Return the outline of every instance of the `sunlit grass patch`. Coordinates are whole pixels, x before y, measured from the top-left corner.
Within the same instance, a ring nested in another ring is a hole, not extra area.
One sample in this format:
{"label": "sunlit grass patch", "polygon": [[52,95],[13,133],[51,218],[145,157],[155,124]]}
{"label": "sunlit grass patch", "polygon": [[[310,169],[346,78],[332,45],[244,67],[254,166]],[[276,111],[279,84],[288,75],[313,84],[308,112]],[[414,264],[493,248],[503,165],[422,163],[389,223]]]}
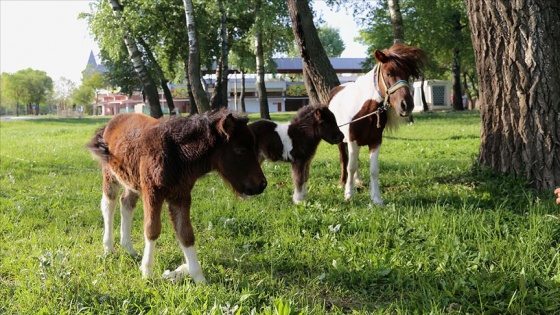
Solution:
{"label": "sunlit grass patch", "polygon": [[[166,269],[177,267],[183,259],[167,215],[163,215],[163,231],[157,246],[155,278],[148,281],[142,280],[138,262],[117,245],[115,255],[103,256],[102,242],[103,224],[99,208],[101,177],[97,163],[84,147],[97,128],[107,122],[108,118],[52,119],[0,122],[0,314],[54,313],[59,314],[149,313],[256,314],[406,314],[553,313],[560,308],[560,230],[559,211],[550,192],[536,192],[526,188],[526,183],[516,178],[494,174],[475,166],[480,140],[480,119],[477,112],[417,114],[413,125],[404,125],[384,138],[380,156],[380,185],[386,206],[372,206],[367,191],[360,191],[348,202],[343,201],[343,192],[338,187],[339,168],[337,147],[321,142],[311,167],[308,200],[297,206],[291,203],[292,187],[289,164],[264,162],[263,169],[269,184],[264,194],[239,201],[216,174],[205,175],[195,186],[191,214],[195,230],[197,250],[208,285],[196,285],[188,279],[178,284],[166,283],[159,275]],[[132,235],[137,251],[143,249],[142,208],[139,204],[135,218]],[[360,159],[362,179],[368,182],[367,150],[362,147]],[[273,114],[273,119],[288,121],[290,114]]]}

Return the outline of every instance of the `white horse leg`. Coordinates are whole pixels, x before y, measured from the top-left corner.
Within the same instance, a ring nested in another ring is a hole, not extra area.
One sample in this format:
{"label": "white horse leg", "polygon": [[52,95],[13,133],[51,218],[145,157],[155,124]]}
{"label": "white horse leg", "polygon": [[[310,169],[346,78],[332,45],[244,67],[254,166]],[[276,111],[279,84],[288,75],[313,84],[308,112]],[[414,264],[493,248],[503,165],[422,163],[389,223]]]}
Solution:
{"label": "white horse leg", "polygon": [[151,240],[145,237],[145,244],[143,256],[142,261],[140,268],[143,278],[146,279],[152,277],[153,274],[153,270],[155,263],[154,259],[155,253],[156,240]]}
{"label": "white horse leg", "polygon": [[300,204],[306,197],[307,193],[307,189],[306,184],[304,184],[301,186],[301,190],[296,187],[294,188],[294,192],[292,197],[294,205],[295,204]]}
{"label": "white horse leg", "polygon": [[370,197],[374,204],[383,205],[384,203],[381,197],[380,189],[379,184],[379,163],[378,158],[379,154],[380,146],[370,152]]}
{"label": "white horse leg", "polygon": [[189,274],[195,282],[205,282],[206,280],[202,272],[202,269],[199,261],[197,257],[195,246],[186,247],[181,244],[181,248],[184,254],[186,260],[185,264],[181,265],[173,271],[166,270],[163,275],[163,277],[173,282],[179,281]]}
{"label": "white horse leg", "polygon": [[114,221],[114,215],[116,208],[116,199],[110,199],[104,192],[101,201],[101,210],[104,221],[104,229],[103,240],[104,254],[106,255],[111,254],[115,252],[114,245],[113,225]]}
{"label": "white horse leg", "polygon": [[345,193],[344,191],[345,200],[349,200],[353,196],[354,190],[355,178],[357,177],[358,163],[359,151],[359,147],[355,141],[353,141],[348,143],[348,154],[347,179],[345,185]]}
{"label": "white horse leg", "polygon": [[297,161],[292,163],[291,171],[292,179],[294,187],[294,190],[292,198],[294,204],[300,204],[305,198],[307,193],[307,189],[306,184],[309,178],[310,161],[301,162],[303,161]]}
{"label": "white horse leg", "polygon": [[121,197],[121,237],[121,246],[127,250],[132,256],[136,257],[138,255],[133,248],[131,239],[132,221],[134,212],[138,198],[138,194],[126,188]]}

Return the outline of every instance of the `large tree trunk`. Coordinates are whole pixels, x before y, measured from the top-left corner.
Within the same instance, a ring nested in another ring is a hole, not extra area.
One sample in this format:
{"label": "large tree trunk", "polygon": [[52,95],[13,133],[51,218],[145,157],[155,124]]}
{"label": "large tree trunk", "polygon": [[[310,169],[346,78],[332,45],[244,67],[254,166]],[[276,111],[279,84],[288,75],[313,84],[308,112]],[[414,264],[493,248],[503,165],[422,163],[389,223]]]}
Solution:
{"label": "large tree trunk", "polygon": [[263,20],[260,15],[260,11],[261,1],[257,0],[255,3],[255,22],[256,30],[255,35],[256,57],[256,67],[257,71],[256,84],[256,88],[258,95],[260,111],[260,117],[264,119],[270,119],[269,109],[268,102],[267,93],[265,83],[264,56],[262,40],[262,26]]}
{"label": "large tree trunk", "polygon": [[306,68],[305,66],[302,70],[302,74],[304,83],[306,87],[306,89],[308,93],[309,100],[311,104],[320,104],[321,102],[318,94],[316,90],[315,89],[314,84],[311,78],[307,72]]}
{"label": "large tree trunk", "polygon": [[424,87],[425,79],[424,75],[422,75],[421,78],[421,90],[420,88],[421,94],[421,100],[423,108],[423,111],[426,112],[430,111],[430,109],[426,100]]}
{"label": "large tree trunk", "polygon": [[228,75],[229,71],[228,62],[229,54],[226,12],[223,0],[219,0],[219,8],[221,16],[220,25],[221,25],[220,32],[220,45],[221,49],[216,76],[216,83],[213,94],[211,98],[211,107],[214,109],[222,107],[228,107]]}
{"label": "large tree trunk", "polygon": [[549,190],[560,185],[560,101],[560,31],[560,20],[557,15],[560,10],[560,2],[545,0],[522,0],[518,1],[500,0],[490,1],[466,0],[472,35],[479,81],[480,96],[479,100],[482,118],[481,146],[478,160],[481,165],[492,169],[498,172],[509,173],[526,178],[536,188]]}
{"label": "large tree trunk", "polygon": [[463,110],[461,87],[460,74],[459,51],[460,50],[454,50],[454,58],[452,68],[453,78],[452,83],[453,89],[453,103],[452,105],[454,110]]}
{"label": "large tree trunk", "polygon": [[[404,43],[404,32],[403,21],[399,3],[399,0],[388,0],[388,6],[390,14],[391,22],[393,30],[393,43]],[[409,123],[414,123],[414,122],[412,113],[404,119]]]}
{"label": "large tree trunk", "polygon": [[393,28],[393,35],[394,43],[404,43],[404,32],[402,15],[400,9],[399,0],[388,0],[388,5],[392,24]]}
{"label": "large tree trunk", "polygon": [[216,80],[214,85],[214,89],[210,98],[210,104],[212,109],[217,109],[223,106],[222,91],[223,87],[224,89],[222,78],[223,78],[222,74],[224,70],[223,69],[222,56],[220,56],[217,64],[216,71]]}
{"label": "large tree trunk", "polygon": [[[341,84],[321,43],[317,33],[316,27],[313,23],[313,18],[311,10],[307,1],[287,0],[288,10],[291,18],[292,28],[302,59],[304,71],[308,76],[310,80],[306,80],[306,87],[309,95],[316,93],[321,103],[328,104],[330,90]],[[307,81],[313,83],[313,86],[309,86]]]}
{"label": "large tree trunk", "polygon": [[169,115],[175,115],[176,113],[173,98],[169,88],[167,84],[168,80],[166,79],[162,69],[152,52],[152,51],[142,37],[139,40],[140,45],[145,49],[146,55],[148,59],[152,65],[152,68],[156,73],[159,78],[161,83],[161,87],[165,97],[167,105],[169,109]]}
{"label": "large tree trunk", "polygon": [[[126,46],[134,68],[142,84],[146,99],[147,102],[150,109],[150,115],[155,118],[159,118],[163,116],[159,99],[159,94],[155,83],[142,58],[142,56],[135,42],[128,33],[128,29],[123,31],[124,42]],[[117,18],[121,18],[123,10],[123,6],[116,0],[108,0],[111,6],[114,14]]]}
{"label": "large tree trunk", "polygon": [[192,93],[195,100],[198,112],[202,113],[210,110],[210,106],[208,97],[202,86],[200,72],[200,54],[195,22],[194,15],[194,9],[192,0],[184,0],[186,20],[188,34],[189,46],[188,76],[188,78],[192,89]]}

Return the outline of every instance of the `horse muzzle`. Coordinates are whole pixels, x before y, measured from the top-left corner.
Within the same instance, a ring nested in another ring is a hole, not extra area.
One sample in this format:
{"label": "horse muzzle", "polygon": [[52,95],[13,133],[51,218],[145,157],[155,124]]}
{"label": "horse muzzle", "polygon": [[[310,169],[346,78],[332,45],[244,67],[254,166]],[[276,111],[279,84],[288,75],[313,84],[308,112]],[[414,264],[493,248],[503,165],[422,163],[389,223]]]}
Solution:
{"label": "horse muzzle", "polygon": [[329,137],[322,138],[330,144],[337,144],[341,143],[344,139],[344,134],[338,130],[337,131],[334,135],[329,135]]}
{"label": "horse muzzle", "polygon": [[267,186],[267,181],[264,177],[263,180],[259,183],[255,185],[252,185],[247,187],[243,190],[243,194],[246,195],[250,196],[251,195],[256,195],[260,194],[264,191]]}

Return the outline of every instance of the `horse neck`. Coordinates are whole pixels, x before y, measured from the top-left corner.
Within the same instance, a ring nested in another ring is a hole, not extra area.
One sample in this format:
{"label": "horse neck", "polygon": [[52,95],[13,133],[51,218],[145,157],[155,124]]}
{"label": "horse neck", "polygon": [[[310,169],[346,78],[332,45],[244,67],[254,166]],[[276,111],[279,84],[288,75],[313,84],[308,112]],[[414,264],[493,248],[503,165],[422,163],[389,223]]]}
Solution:
{"label": "horse neck", "polygon": [[376,68],[375,67],[367,73],[363,75],[358,77],[355,82],[359,89],[363,95],[363,101],[369,100],[373,100],[380,104],[384,100],[379,91],[377,90],[376,85],[379,82],[375,82],[375,72]]}
{"label": "horse neck", "polygon": [[304,119],[298,119],[290,122],[288,129],[288,133],[292,135],[295,134],[296,137],[291,140],[293,141],[303,141],[311,145],[315,145],[315,144],[320,142],[321,136],[317,130],[316,123],[313,121],[314,117],[307,117]]}

